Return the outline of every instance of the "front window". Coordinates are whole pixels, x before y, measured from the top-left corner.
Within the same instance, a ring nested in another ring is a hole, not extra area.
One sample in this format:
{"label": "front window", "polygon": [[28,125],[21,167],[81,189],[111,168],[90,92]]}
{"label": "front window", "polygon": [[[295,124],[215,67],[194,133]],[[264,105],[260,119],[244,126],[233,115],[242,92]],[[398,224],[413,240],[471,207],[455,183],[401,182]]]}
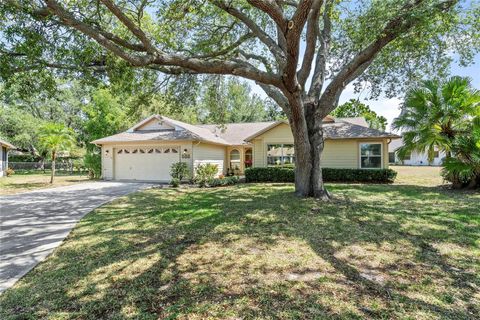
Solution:
{"label": "front window", "polygon": [[375,168],[382,168],[382,148],[380,143],[360,143],[361,161],[361,168],[368,168],[366,169]]}
{"label": "front window", "polygon": [[240,152],[237,150],[235,149],[230,152],[230,168],[234,170],[240,170]]}
{"label": "front window", "polygon": [[295,158],[294,145],[292,144],[268,144],[267,147],[267,162],[268,166],[294,166],[295,162]]}

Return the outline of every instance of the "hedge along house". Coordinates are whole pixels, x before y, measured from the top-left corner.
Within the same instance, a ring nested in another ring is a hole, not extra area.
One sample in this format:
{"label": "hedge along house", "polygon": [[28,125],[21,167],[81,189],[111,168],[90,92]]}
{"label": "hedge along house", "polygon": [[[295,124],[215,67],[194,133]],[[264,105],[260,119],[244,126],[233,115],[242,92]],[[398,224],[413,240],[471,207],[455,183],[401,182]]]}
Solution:
{"label": "hedge along house", "polygon": [[0,140],[0,177],[1,177],[5,176],[8,168],[8,153],[10,149],[14,149],[15,147],[9,143],[3,140]]}
{"label": "hedge along house", "polygon": [[[217,175],[231,173],[242,175],[247,167],[284,166],[294,166],[295,160],[293,138],[288,121],[279,121],[248,123],[238,123],[219,125],[193,125],[158,115],[153,115],[124,132],[91,142],[102,148],[102,177],[107,180],[128,180],[170,182],[170,166],[177,162],[186,162],[193,176],[196,167],[202,164],[209,163],[217,165]],[[352,168],[379,169],[388,167],[388,145],[392,139],[400,138],[398,135],[371,129],[363,118],[340,118],[326,117],[323,124],[325,131],[325,147],[322,157],[323,166],[333,168]]]}

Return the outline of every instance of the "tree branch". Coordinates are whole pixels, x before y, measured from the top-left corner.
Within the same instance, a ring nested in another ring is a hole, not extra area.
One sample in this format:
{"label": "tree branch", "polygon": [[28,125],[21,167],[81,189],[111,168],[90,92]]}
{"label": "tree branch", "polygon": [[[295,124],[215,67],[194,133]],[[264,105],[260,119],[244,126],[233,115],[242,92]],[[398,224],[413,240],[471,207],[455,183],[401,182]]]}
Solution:
{"label": "tree branch", "polygon": [[325,79],[326,69],[326,65],[329,49],[330,51],[331,31],[332,25],[330,16],[333,5],[333,0],[326,0],[325,7],[323,14],[323,28],[320,35],[320,47],[317,53],[315,64],[314,72],[312,78],[312,80],[308,94],[308,98],[313,101],[317,99],[320,95]]}
{"label": "tree branch", "polygon": [[292,18],[288,23],[288,27],[286,33],[287,55],[287,62],[283,72],[283,80],[285,88],[290,92],[298,90],[299,86],[296,75],[299,56],[300,38],[302,32],[314,0],[302,0],[299,4]]}
{"label": "tree branch", "polygon": [[[412,15],[411,11],[419,7],[423,4],[424,0],[416,0],[415,2],[406,4],[402,9],[400,14],[390,20],[380,34],[378,38],[360,52],[348,63],[344,66],[329,84],[319,101],[319,111],[323,117],[335,108],[341,93],[345,86],[365,71],[372,62],[378,53],[387,45],[401,35],[407,32],[417,25],[420,21],[417,15]],[[449,0],[436,4],[434,9],[442,12],[449,9],[459,1],[457,0]],[[425,10],[432,11],[428,6]]]}
{"label": "tree branch", "polygon": [[157,50],[151,43],[146,34],[140,28],[136,26],[134,22],[127,17],[118,6],[117,6],[110,0],[99,0],[127,27],[139,40],[140,40],[146,49],[150,54],[154,54]]}
{"label": "tree branch", "polygon": [[284,16],[283,11],[280,6],[278,6],[276,2],[272,0],[247,0],[248,3],[262,11],[272,18],[272,19],[280,29],[284,33],[287,29],[288,20]]}
{"label": "tree branch", "polygon": [[323,4],[323,0],[314,0],[312,7],[308,16],[307,22],[306,41],[306,47],[300,71],[298,73],[298,81],[303,90],[307,79],[311,71],[313,59],[315,54],[316,45],[319,33],[319,28],[318,21],[321,8]]}
{"label": "tree branch", "polygon": [[252,20],[246,15],[237,9],[231,6],[223,1],[219,0],[210,0],[216,6],[244,23],[260,41],[266,45],[269,50],[273,55],[279,64],[284,64],[285,54],[275,41],[264,31]]}

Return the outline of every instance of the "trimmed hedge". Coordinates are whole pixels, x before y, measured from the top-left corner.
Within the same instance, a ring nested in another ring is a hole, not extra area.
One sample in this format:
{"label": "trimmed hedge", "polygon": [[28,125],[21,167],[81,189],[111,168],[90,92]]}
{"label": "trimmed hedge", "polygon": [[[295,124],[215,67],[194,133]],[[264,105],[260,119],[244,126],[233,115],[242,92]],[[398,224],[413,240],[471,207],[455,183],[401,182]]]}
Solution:
{"label": "trimmed hedge", "polygon": [[[363,182],[386,183],[392,183],[395,179],[397,175],[397,172],[391,169],[348,169],[326,168],[322,168],[323,178],[324,182]],[[247,168],[245,171],[246,182],[295,182],[295,172],[294,168],[276,167],[264,167],[262,168]]]}

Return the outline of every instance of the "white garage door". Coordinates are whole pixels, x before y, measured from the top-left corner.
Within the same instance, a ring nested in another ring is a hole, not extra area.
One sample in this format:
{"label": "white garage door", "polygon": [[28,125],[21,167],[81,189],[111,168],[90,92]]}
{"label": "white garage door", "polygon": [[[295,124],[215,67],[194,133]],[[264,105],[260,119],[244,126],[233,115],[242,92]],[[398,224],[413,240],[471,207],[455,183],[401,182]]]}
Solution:
{"label": "white garage door", "polygon": [[180,147],[131,147],[129,148],[121,148],[115,149],[115,159],[114,163],[115,169],[115,179],[120,180],[133,180],[156,181],[171,181],[170,168],[173,163],[180,161]]}

